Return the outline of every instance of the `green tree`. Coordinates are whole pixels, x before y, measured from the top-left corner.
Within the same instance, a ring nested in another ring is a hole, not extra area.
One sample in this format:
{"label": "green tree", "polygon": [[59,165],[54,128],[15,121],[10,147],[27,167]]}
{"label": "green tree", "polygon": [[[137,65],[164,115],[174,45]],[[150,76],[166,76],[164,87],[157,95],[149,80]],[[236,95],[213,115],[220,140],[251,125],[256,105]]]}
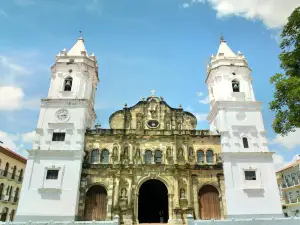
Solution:
{"label": "green tree", "polygon": [[292,13],[288,19],[287,23],[284,27],[281,36],[282,40],[280,46],[282,50],[281,54],[279,56],[281,63],[281,67],[284,71],[284,73],[278,73],[271,77],[270,82],[275,85],[274,100],[270,104],[270,109],[274,111],[276,115],[272,125],[275,132],[284,135],[300,127],[300,7],[297,7]]}

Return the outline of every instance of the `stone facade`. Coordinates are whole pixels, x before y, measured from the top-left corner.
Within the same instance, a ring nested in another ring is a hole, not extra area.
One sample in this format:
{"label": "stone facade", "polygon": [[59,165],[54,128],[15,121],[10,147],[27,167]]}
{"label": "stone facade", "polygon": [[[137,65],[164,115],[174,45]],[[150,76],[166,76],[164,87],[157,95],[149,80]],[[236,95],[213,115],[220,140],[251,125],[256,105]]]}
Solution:
{"label": "stone facade", "polygon": [[[168,194],[168,223],[184,223],[188,214],[194,214],[196,218],[201,218],[198,198],[202,186],[209,185],[216,189],[218,193],[218,207],[220,211],[220,219],[225,217],[226,207],[224,199],[224,182],[221,162],[220,162],[217,154],[221,152],[219,135],[211,135],[209,131],[203,130],[196,130],[196,119],[194,115],[185,111],[181,108],[172,108],[161,98],[152,96],[139,102],[134,106],[129,108],[125,107],[121,110],[112,114],[110,118],[110,125],[112,129],[102,129],[88,130],[85,139],[86,157],[83,164],[78,215],[81,220],[88,220],[85,215],[86,199],[86,194],[90,188],[96,185],[103,186],[107,192],[107,214],[105,219],[110,220],[115,214],[119,214],[121,223],[127,224],[138,223],[139,213],[139,189],[146,181],[154,179],[160,181],[166,186]],[[105,151],[109,152],[107,159],[101,154]]]}

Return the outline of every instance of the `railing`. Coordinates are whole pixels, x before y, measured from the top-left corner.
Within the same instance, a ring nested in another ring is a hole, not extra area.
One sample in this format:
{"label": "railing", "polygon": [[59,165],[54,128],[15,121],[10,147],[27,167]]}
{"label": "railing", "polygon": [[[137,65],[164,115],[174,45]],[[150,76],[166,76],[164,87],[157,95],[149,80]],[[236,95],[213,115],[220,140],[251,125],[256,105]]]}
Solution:
{"label": "railing", "polygon": [[286,204],[291,204],[300,203],[300,197],[295,197],[297,198],[288,198],[288,203]]}
{"label": "railing", "polygon": [[22,182],[23,178],[23,176],[19,176],[10,172],[9,172],[5,170],[0,170],[0,177],[7,177],[8,179],[17,180],[18,182]]}
{"label": "railing", "polygon": [[8,202],[17,203],[19,199],[17,196],[12,196],[4,195],[0,195],[0,201],[4,201]]}
{"label": "railing", "polygon": [[297,180],[293,180],[288,182],[282,183],[282,188],[287,188],[295,186],[300,184],[300,180],[299,179]]}

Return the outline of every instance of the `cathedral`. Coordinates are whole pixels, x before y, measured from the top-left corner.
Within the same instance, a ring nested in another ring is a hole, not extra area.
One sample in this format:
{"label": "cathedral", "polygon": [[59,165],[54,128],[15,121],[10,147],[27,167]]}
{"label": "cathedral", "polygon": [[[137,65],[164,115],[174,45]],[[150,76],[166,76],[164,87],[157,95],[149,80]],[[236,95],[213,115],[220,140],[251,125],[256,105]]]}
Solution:
{"label": "cathedral", "polygon": [[244,55],[240,52],[234,53],[222,37],[217,55],[212,55],[207,66],[206,82],[210,99],[209,130],[196,130],[197,122],[195,115],[183,110],[182,106],[174,107],[168,105],[167,100],[155,95],[155,91],[132,106],[127,105],[112,114],[109,119],[109,129],[104,129],[98,124],[94,124],[96,117],[94,106],[97,85],[99,81],[97,60],[94,54],[88,54],[83,38],[79,38],[74,46],[68,52],[65,48],[57,54],[55,63],[51,68],[51,80],[48,96],[41,100],[41,108],[34,141],[28,157],[19,204],[16,215],[16,221],[93,221],[112,220],[115,215],[119,215],[121,224],[158,223],[187,224],[187,214],[202,220],[257,217],[282,217],[282,213],[272,156],[273,153],[268,150],[266,135],[261,110],[261,102],[256,101],[252,85],[251,70]]}

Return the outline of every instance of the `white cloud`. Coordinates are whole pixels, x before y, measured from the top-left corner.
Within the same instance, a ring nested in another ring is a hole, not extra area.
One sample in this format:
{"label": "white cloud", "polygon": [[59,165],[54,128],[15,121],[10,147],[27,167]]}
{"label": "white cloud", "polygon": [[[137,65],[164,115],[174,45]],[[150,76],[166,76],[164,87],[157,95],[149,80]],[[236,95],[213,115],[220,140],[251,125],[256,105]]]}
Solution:
{"label": "white cloud", "polygon": [[8,15],[4,10],[0,10],[0,16],[4,17],[8,17]]}
{"label": "white cloud", "polygon": [[282,155],[275,153],[273,156],[274,165],[275,169],[275,171],[277,171],[284,167],[287,163]]}
{"label": "white cloud", "polygon": [[4,111],[17,110],[24,108],[31,109],[39,108],[40,104],[40,100],[38,98],[34,98],[24,99],[25,96],[23,91],[21,88],[12,86],[0,86],[0,110]]}
{"label": "white cloud", "polygon": [[206,113],[193,113],[196,117],[198,121],[206,121],[208,114]]}
{"label": "white cloud", "polygon": [[289,149],[293,149],[295,147],[300,145],[300,128],[296,128],[298,129],[295,129],[295,132],[291,132],[287,135],[286,136],[282,136],[278,134],[273,140],[271,140],[270,144],[277,144],[281,145],[281,146]]}
{"label": "white cloud", "polygon": [[[290,0],[286,1],[282,0],[242,0],[244,1],[238,0],[206,0],[212,7],[213,9],[217,11],[217,17],[221,18],[229,16],[235,16],[242,17],[249,20],[260,20],[269,28],[280,28],[285,25],[288,17],[296,7],[300,6],[299,0]],[[199,3],[196,0],[195,3]],[[200,1],[201,3],[205,1]]]}
{"label": "white cloud", "polygon": [[207,95],[205,98],[198,101],[200,104],[208,104],[209,102],[209,98]]}
{"label": "white cloud", "polygon": [[191,6],[190,5],[189,3],[183,3],[182,6],[183,8],[187,8]]}
{"label": "white cloud", "polygon": [[28,143],[30,143],[30,145],[33,141],[35,137],[36,132],[34,131],[30,132],[29,132],[22,134],[22,141]]}
{"label": "white cloud", "polygon": [[200,97],[204,95],[204,93],[202,92],[196,92],[197,96],[201,96]]}
{"label": "white cloud", "polygon": [[0,86],[0,110],[14,110],[19,109],[22,107],[24,95],[23,91],[21,88],[10,86]]}
{"label": "white cloud", "polygon": [[30,134],[31,132],[26,133],[22,134],[10,134],[2,130],[0,130],[0,141],[1,141],[4,143],[0,145],[7,148],[8,148],[13,151],[14,151],[21,155],[25,157],[27,157],[28,154],[24,146],[23,141],[24,143],[29,141],[32,134]]}

